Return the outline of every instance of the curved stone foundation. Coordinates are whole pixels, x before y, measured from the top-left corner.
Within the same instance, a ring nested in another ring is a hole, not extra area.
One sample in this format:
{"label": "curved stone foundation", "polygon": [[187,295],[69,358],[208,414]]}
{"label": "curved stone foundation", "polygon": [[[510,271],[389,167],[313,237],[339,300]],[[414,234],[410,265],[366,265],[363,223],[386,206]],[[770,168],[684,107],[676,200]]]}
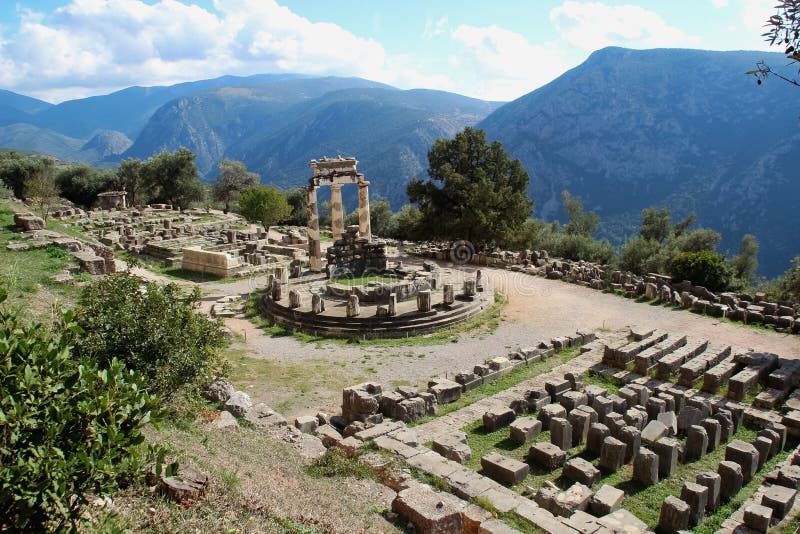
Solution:
{"label": "curved stone foundation", "polygon": [[418,311],[418,302],[410,301],[396,303],[396,315],[390,316],[386,307],[367,303],[360,304],[359,314],[354,317],[347,317],[347,300],[325,299],[325,310],[319,313],[312,312],[312,294],[306,293],[300,297],[300,306],[290,308],[290,301],[285,295],[278,301],[273,300],[271,292],[265,293],[259,301],[260,310],[277,324],[287,328],[325,337],[354,338],[393,338],[430,333],[464,321],[491,307],[494,301],[494,292],[487,283],[482,290],[471,296],[457,295],[451,304],[444,304],[442,290],[430,295],[430,311]]}

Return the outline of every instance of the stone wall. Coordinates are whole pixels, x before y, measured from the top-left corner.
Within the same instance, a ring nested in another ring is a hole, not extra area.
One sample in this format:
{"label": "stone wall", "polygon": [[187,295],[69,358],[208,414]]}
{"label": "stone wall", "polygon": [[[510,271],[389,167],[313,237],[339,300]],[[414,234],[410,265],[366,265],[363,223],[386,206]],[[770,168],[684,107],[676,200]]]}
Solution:
{"label": "stone wall", "polygon": [[387,266],[386,251],[386,244],[382,241],[371,241],[365,237],[360,237],[358,226],[354,225],[348,227],[342,238],[334,242],[333,246],[329,247],[327,253],[329,277],[333,270],[338,273],[351,273],[356,276],[360,276],[367,272],[379,273],[385,270]]}

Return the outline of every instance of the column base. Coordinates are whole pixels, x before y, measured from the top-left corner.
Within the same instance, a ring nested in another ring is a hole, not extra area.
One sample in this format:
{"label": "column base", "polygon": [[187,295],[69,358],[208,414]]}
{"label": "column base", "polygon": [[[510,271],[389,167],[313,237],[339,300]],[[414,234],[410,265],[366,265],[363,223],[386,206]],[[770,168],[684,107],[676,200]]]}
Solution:
{"label": "column base", "polygon": [[324,262],[321,258],[317,258],[311,257],[310,260],[309,270],[313,272],[322,272],[324,269]]}

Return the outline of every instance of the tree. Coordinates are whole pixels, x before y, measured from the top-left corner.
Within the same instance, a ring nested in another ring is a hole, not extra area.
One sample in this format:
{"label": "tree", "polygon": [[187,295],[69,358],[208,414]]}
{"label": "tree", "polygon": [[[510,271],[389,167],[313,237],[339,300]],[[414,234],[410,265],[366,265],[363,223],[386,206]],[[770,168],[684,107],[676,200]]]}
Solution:
{"label": "tree", "polygon": [[58,202],[59,191],[53,176],[53,168],[52,163],[49,165],[43,165],[35,172],[26,178],[24,186],[26,199],[33,201],[37,205],[41,216],[46,224],[49,214],[50,208]]}
{"label": "tree", "polygon": [[286,223],[297,226],[306,226],[308,219],[307,192],[306,188],[299,187],[290,189],[285,193],[286,199],[291,208],[291,214]]}
{"label": "tree", "polygon": [[216,181],[212,184],[212,192],[214,199],[224,203],[224,212],[228,213],[231,202],[237,199],[242,190],[255,186],[260,182],[260,177],[257,173],[248,172],[243,162],[226,158],[219,165],[220,174]]}
{"label": "tree", "polygon": [[421,225],[422,223],[422,214],[418,208],[410,204],[406,204],[397,212],[393,216],[394,222],[392,226],[394,227],[394,234],[389,236],[397,239],[418,240],[422,233]]}
{"label": "tree", "polygon": [[195,157],[194,153],[183,147],[171,153],[166,150],[152,157],[145,161],[141,173],[143,184],[152,191],[156,200],[162,201],[181,208],[187,207],[191,202],[203,200],[204,196],[204,190],[197,177],[197,169],[194,162]]}
{"label": "tree", "polygon": [[117,173],[119,187],[123,189],[127,192],[127,204],[134,207],[138,203],[144,204],[148,202],[151,194],[149,188],[149,184],[145,182],[144,173],[145,165],[142,160],[131,158],[127,158],[120,163]]}
{"label": "tree", "polygon": [[[142,464],[139,454],[143,428],[151,419],[159,416],[156,400],[147,393],[147,387],[142,376],[128,370],[117,359],[111,359],[101,370],[94,360],[85,358],[74,347],[74,339],[81,334],[71,313],[65,314],[57,332],[53,333],[44,325],[23,322],[13,309],[0,309],[0,344],[3,348],[3,362],[0,369],[0,530],[11,532],[77,531],[89,498],[103,495],[115,489],[120,475],[130,473]],[[0,289],[0,302],[5,301],[5,292]]]}
{"label": "tree", "polygon": [[284,221],[291,215],[291,209],[284,195],[274,187],[261,185],[249,188],[243,191],[240,196],[239,205],[239,213],[252,223],[261,223],[266,230],[271,226]]}
{"label": "tree", "polygon": [[219,349],[225,344],[221,324],[194,310],[200,299],[199,288],[186,295],[176,284],[143,283],[132,275],[120,273],[108,276],[91,284],[81,294],[76,311],[79,325],[85,333],[78,339],[77,345],[81,353],[104,366],[114,358],[119,358],[129,368],[141,373],[147,377],[151,390],[167,398],[183,385],[204,380],[217,371],[220,365]]}
{"label": "tree", "polygon": [[[800,63],[800,0],[780,0],[776,6],[776,13],[765,22],[769,30],[762,35],[770,45],[777,45],[785,47],[785,55],[791,63]],[[784,81],[796,86],[800,86],[800,81],[772,70],[766,62],[761,61],[756,64],[756,69],[747,72],[747,74],[754,75],[759,85],[772,74]]]}
{"label": "tree", "polygon": [[572,196],[567,190],[562,191],[562,201],[568,216],[568,222],[566,228],[566,234],[592,237],[597,230],[599,223],[599,217],[596,213],[592,212],[587,213],[583,208],[581,197]]}
{"label": "tree", "polygon": [[[387,199],[381,199],[370,203],[370,223],[371,233],[376,236],[385,237],[391,237],[395,234],[396,226],[396,221],[393,216],[390,203]],[[355,225],[359,224],[359,218],[358,211],[353,211],[345,218],[345,225]]]}
{"label": "tree", "polygon": [[519,161],[510,158],[499,142],[487,143],[485,133],[481,130],[468,127],[451,139],[436,140],[428,154],[430,180],[425,182],[415,179],[408,185],[407,191],[411,202],[417,204],[422,214],[422,226],[431,237],[450,239],[466,239],[479,245],[491,243],[501,244],[511,240],[516,231],[530,215],[533,204],[526,192],[530,178]]}
{"label": "tree", "polygon": [[794,258],[791,267],[784,273],[768,284],[765,289],[769,297],[777,301],[794,303],[796,309],[800,303],[800,256]]}
{"label": "tree", "polygon": [[660,243],[664,242],[669,237],[671,230],[671,219],[669,211],[667,208],[656,209],[651,207],[643,210],[641,215],[642,221],[640,232],[640,236],[645,239],[654,240]]}
{"label": "tree", "polygon": [[25,184],[28,179],[34,175],[43,171],[51,171],[53,166],[53,161],[48,158],[38,158],[22,156],[14,152],[6,154],[0,154],[0,180],[13,192],[14,196],[21,199],[25,199]]}
{"label": "tree", "polygon": [[731,272],[723,256],[717,253],[708,251],[700,251],[698,252],[683,252],[672,258],[669,265],[669,274],[676,280],[687,280],[696,285],[705,287],[712,291],[717,291],[727,289],[731,280]]}
{"label": "tree", "polygon": [[60,171],[56,176],[55,181],[62,195],[69,200],[85,207],[89,207],[96,201],[98,193],[111,190],[118,189],[118,179],[117,175],[108,171],[100,171],[86,164],[77,164]]}

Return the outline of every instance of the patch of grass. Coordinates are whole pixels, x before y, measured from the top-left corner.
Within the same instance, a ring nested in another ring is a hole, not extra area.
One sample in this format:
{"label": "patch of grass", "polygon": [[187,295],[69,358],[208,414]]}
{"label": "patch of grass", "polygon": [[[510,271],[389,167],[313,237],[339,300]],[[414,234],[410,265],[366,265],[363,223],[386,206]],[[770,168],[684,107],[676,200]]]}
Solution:
{"label": "patch of grass", "polygon": [[546,532],[530,522],[513,511],[496,514],[499,519],[513,528],[525,534],[543,534]]}
{"label": "patch of grass", "polygon": [[588,385],[594,385],[608,389],[607,390],[609,395],[616,394],[621,386],[615,379],[608,377],[596,372],[589,370],[582,377],[583,382]]}
{"label": "patch of grass", "polygon": [[351,287],[358,286],[364,286],[371,282],[388,283],[398,282],[401,280],[397,277],[384,276],[374,275],[370,275],[368,276],[353,277],[351,278],[345,277],[329,280],[326,284],[339,284]]}
{"label": "patch of grass", "polygon": [[[515,368],[491,382],[483,384],[462,394],[458,401],[438,406],[437,416],[445,415],[469,405],[481,399],[491,396],[527,380],[548,372],[554,368],[575,358],[580,355],[580,348],[574,347],[560,351],[546,360],[542,360],[526,365],[522,365]],[[408,426],[415,426],[431,420],[432,417],[419,419]]]}
{"label": "patch of grass", "polygon": [[213,282],[223,282],[235,280],[234,278],[226,277],[221,277],[208,273],[202,273],[186,270],[178,266],[173,266],[169,267],[165,266],[163,261],[157,259],[149,256],[136,254],[129,251],[121,251],[117,253],[118,257],[134,265],[139,265],[156,274],[172,279],[192,282],[196,283]]}
{"label": "patch of grass", "polygon": [[368,465],[356,459],[350,458],[339,448],[333,447],[328,449],[324,455],[305,468],[305,472],[310,476],[318,478],[328,478],[335,477],[339,478],[350,477],[358,479],[368,479],[377,480],[377,476],[372,468]]}

